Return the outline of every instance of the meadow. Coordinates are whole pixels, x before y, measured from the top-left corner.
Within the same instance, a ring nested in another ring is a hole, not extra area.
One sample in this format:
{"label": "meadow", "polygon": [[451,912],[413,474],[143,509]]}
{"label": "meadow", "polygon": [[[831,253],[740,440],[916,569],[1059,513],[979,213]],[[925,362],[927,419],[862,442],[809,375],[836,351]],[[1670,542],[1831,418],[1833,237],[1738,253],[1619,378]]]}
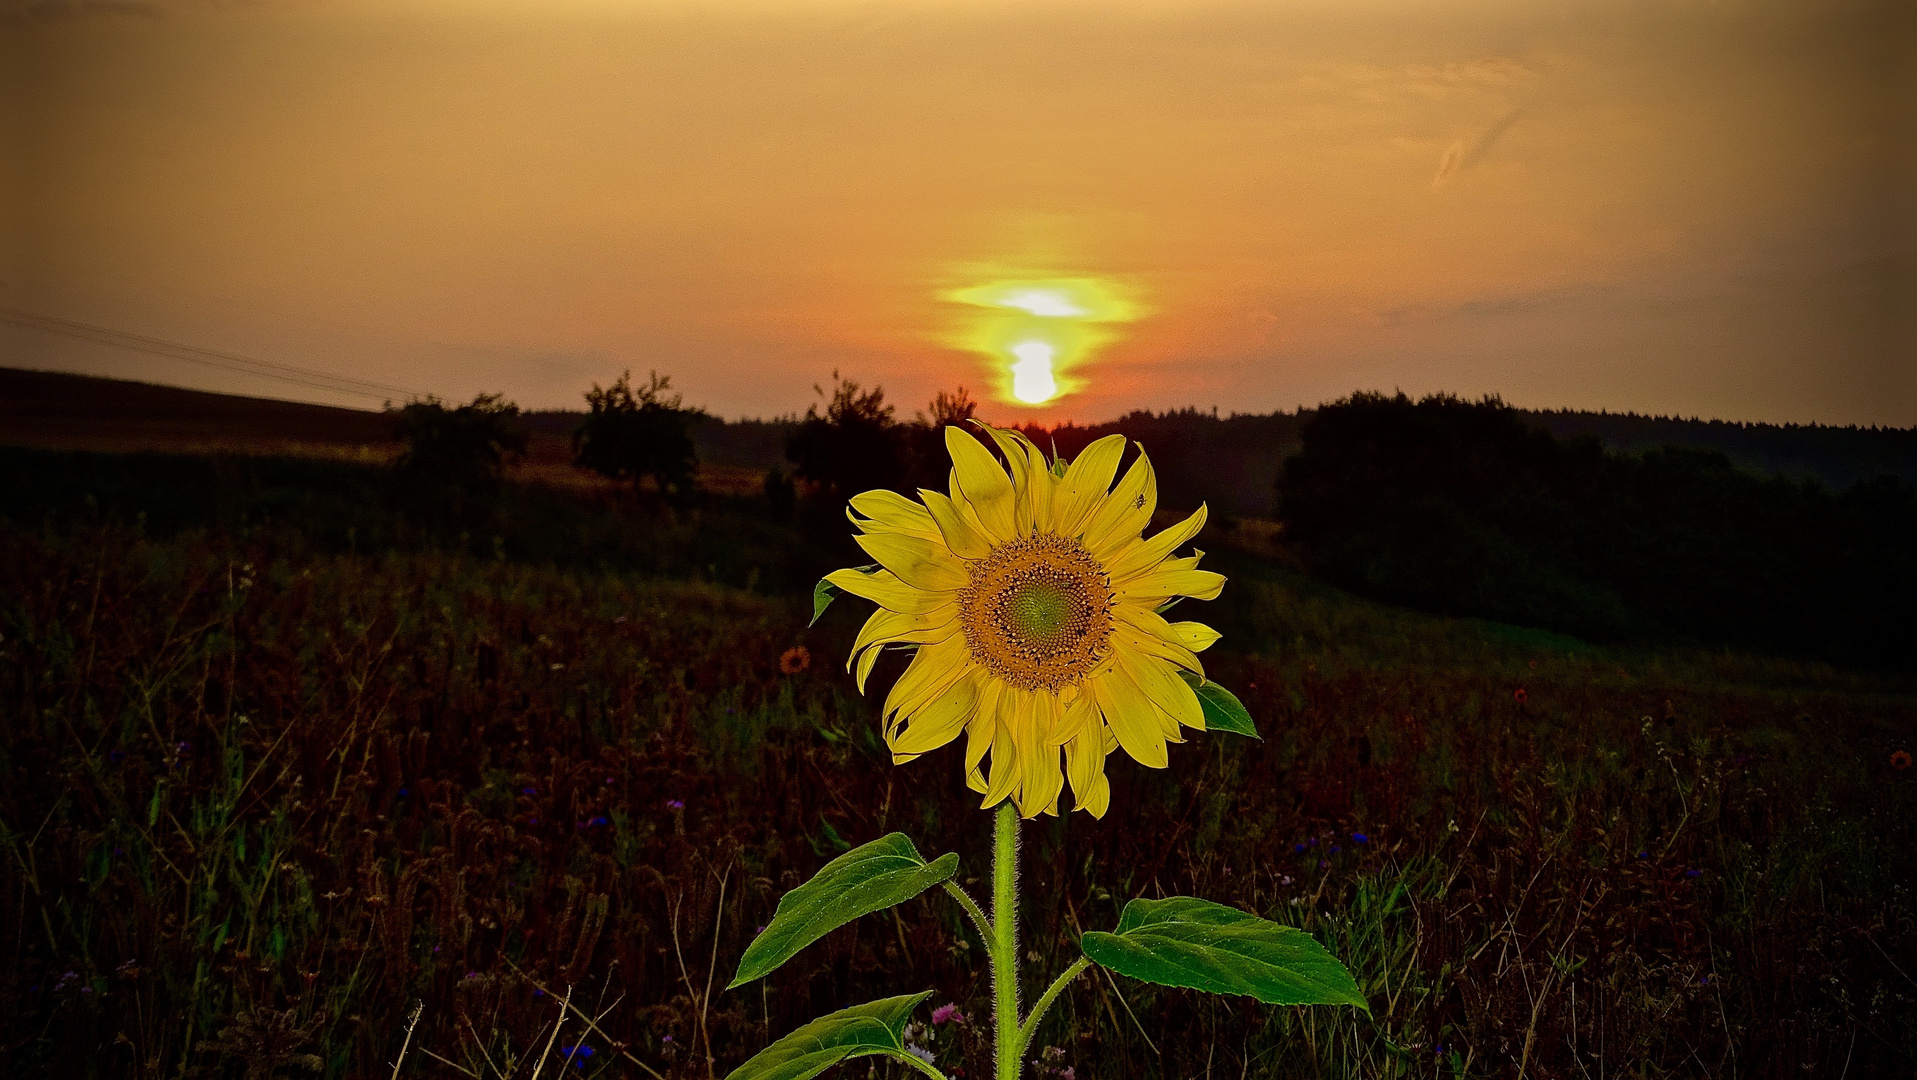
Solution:
{"label": "meadow", "polygon": [[[990,828],[949,749],[895,768],[841,664],[863,612],[843,600],[810,629],[809,585],[821,570],[857,561],[841,518],[729,494],[672,505],[616,492],[512,483],[488,503],[441,504],[353,462],[0,450],[0,859],[0,923],[11,961],[0,974],[0,1067],[15,1077],[715,1077],[813,1015],[924,988],[965,1015],[919,1034],[951,1076],[985,1076],[989,987],[982,947],[956,908],[933,893],[834,933],[761,982],[724,992],[740,954],[781,897],[839,851],[900,829],[929,854],[958,851],[968,888],[981,885]],[[1917,1062],[1917,775],[1892,763],[1917,729],[1917,691],[1908,674],[1677,647],[1603,646],[1506,624],[1430,615],[1360,599],[1307,576],[1248,521],[1198,539],[1231,583],[1202,616],[1227,635],[1206,660],[1256,717],[1263,741],[1196,735],[1158,772],[1114,756],[1112,811],[1026,825],[1024,944],[1046,976],[1074,959],[1078,932],[1109,927],[1127,898],[1188,892],[1309,929],[1353,968],[1372,1011],[1266,1007],[1090,973],[1069,988],[1037,1037],[1033,1077],[1583,1077],[1907,1075]]]}

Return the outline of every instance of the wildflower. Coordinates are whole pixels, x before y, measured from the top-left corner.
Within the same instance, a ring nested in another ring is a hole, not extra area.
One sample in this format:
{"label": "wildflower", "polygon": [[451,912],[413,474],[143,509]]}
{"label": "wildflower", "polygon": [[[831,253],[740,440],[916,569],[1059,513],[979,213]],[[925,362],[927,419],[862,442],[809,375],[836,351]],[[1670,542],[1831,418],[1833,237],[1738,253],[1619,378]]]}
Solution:
{"label": "wildflower", "polygon": [[1517,687],[1513,693],[1513,698],[1519,705],[1523,705],[1527,700],[1527,691],[1522,687]]}
{"label": "wildflower", "polygon": [[1353,832],[1351,835],[1352,841],[1356,844],[1367,844],[1369,839],[1366,834],[1359,832]]}
{"label": "wildflower", "polygon": [[905,1048],[907,1052],[928,1064],[935,1064],[935,1059],[931,1051],[922,1046],[915,1044],[907,1044]]}
{"label": "wildflower", "polygon": [[1697,878],[1701,876],[1702,871],[1697,869],[1690,869],[1685,871],[1684,877],[1689,878]]}
{"label": "wildflower", "polygon": [[788,675],[795,675],[808,669],[811,662],[811,656],[809,651],[806,647],[799,645],[785,650],[779,658],[779,666],[782,673]]}
{"label": "wildflower", "polygon": [[1892,753],[1890,760],[1891,767],[1898,771],[1904,771],[1910,769],[1912,762],[1912,756],[1907,750],[1897,750]]}
{"label": "wildflower", "polygon": [[684,809],[684,801],[676,799],[671,799],[666,801],[667,808],[676,811]]}
{"label": "wildflower", "polygon": [[522,788],[521,793],[522,795],[531,796],[537,795],[537,789],[529,786]]}
{"label": "wildflower", "polygon": [[1024,817],[1057,812],[1058,797],[1069,779],[1077,806],[1101,818],[1111,802],[1103,759],[1116,748],[1152,769],[1168,765],[1166,742],[1182,741],[1180,728],[1205,729],[1201,704],[1180,670],[1203,677],[1197,654],[1221,636],[1201,623],[1169,623],[1157,613],[1175,598],[1213,599],[1225,583],[1222,575],[1196,569],[1200,556],[1170,557],[1206,523],[1205,508],[1147,540],[1141,535],[1156,509],[1156,476],[1143,453],[1113,487],[1125,440],[1114,434],[1092,444],[1074,462],[1050,461],[1024,435],[980,425],[1010,463],[1010,476],[979,441],[950,426],[944,432],[953,463],[949,495],[921,490],[923,505],[886,490],[868,491],[850,500],[859,542],[882,569],[835,571],[827,581],[881,606],[860,632],[848,661],[861,689],[885,645],[918,646],[913,660],[888,695],[882,714],[896,765],[966,736],[965,779],[987,808],[1010,798]]}
{"label": "wildflower", "polygon": [[933,1025],[940,1025],[950,1022],[961,1024],[967,1024],[967,1020],[956,1004],[948,1003],[935,1008],[931,1017]]}
{"label": "wildflower", "polygon": [[577,1068],[583,1070],[588,1067],[587,1060],[594,1056],[596,1052],[594,1048],[584,1044],[562,1045],[559,1051]]}

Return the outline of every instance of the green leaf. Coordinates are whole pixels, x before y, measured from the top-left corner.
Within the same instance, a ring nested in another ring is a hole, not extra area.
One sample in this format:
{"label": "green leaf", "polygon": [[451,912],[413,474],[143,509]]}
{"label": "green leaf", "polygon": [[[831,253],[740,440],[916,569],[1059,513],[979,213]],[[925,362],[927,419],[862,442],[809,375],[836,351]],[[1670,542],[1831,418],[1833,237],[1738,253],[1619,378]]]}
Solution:
{"label": "green leaf", "polygon": [[[826,578],[821,578],[814,587],[813,596],[814,613],[808,626],[815,625],[824,612],[843,591]],[[869,574],[877,572],[881,568],[877,563],[854,568],[859,572]]]}
{"label": "green leaf", "polygon": [[1193,689],[1199,699],[1208,730],[1229,732],[1260,739],[1250,715],[1236,696],[1217,683],[1211,682],[1192,672],[1181,668],[1178,673]]}
{"label": "green leaf", "polygon": [[728,1075],[727,1080],[808,1080],[847,1058],[880,1054],[896,1057],[904,1055],[903,1030],[911,1011],[932,993],[928,992],[894,997],[844,1009],[808,1023],[771,1044]]}
{"label": "green leaf", "polygon": [[1221,905],[1188,896],[1161,900],[1135,899],[1127,904],[1113,933],[1086,933],[1079,944],[1088,958],[1113,971],[1148,982],[1215,993],[1248,995],[1268,1004],[1347,1004],[1370,1011],[1348,970],[1309,934]]}
{"label": "green leaf", "polygon": [[904,833],[891,833],[831,860],[817,875],[782,898],[771,921],[746,950],[728,990],[766,975],[821,936],[863,915],[897,905],[952,877],[958,865],[957,854],[947,854],[928,864]]}

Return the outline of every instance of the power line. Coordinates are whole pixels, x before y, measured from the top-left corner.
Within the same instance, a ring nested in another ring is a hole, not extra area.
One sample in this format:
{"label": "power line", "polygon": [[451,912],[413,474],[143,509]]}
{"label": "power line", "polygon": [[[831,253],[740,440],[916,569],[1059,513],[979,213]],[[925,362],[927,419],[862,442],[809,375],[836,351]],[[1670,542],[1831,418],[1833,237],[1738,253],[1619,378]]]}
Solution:
{"label": "power line", "polygon": [[205,349],[172,341],[118,331],[96,325],[0,307],[0,322],[27,329],[102,343],[117,347],[196,363],[223,370],[261,377],[329,392],[385,401],[397,399],[422,399],[432,395],[418,390],[220,351]]}

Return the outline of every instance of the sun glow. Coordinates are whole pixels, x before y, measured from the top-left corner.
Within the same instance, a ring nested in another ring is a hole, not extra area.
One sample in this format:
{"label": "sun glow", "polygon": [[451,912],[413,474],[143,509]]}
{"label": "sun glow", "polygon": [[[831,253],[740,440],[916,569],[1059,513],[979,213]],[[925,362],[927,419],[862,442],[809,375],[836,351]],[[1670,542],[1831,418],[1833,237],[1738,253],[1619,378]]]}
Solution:
{"label": "sun glow", "polygon": [[1070,372],[1083,366],[1095,351],[1118,337],[1113,324],[1134,321],[1143,311],[1120,284],[1100,278],[1001,279],[944,293],[942,298],[976,310],[948,341],[991,358],[1002,400],[1028,406],[1044,405],[1084,387],[1085,379]]}
{"label": "sun glow", "polygon": [[1011,367],[1012,381],[1012,394],[1018,401],[1035,405],[1045,403],[1057,395],[1058,389],[1052,370],[1054,348],[1042,342],[1028,341],[1013,345],[1010,351],[1018,360]]}

